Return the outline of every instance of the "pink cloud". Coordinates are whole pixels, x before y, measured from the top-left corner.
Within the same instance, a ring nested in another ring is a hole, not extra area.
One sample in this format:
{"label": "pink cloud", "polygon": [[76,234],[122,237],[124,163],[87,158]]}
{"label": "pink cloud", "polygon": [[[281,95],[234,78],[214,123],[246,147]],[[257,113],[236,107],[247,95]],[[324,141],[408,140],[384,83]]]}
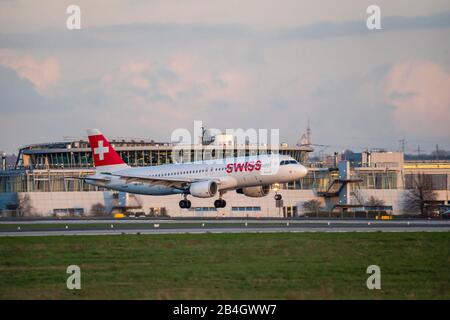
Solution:
{"label": "pink cloud", "polygon": [[128,112],[139,114],[138,125],[150,126],[154,129],[163,130],[167,129],[167,120],[173,127],[181,127],[192,121],[199,112],[203,114],[205,110],[219,102],[225,101],[231,105],[240,108],[244,100],[248,98],[250,78],[246,73],[239,70],[212,68],[194,55],[184,54],[170,55],[164,63],[151,63],[147,60],[135,61],[129,61],[121,65],[115,70],[103,75],[101,79],[102,88],[112,102],[124,107]]}
{"label": "pink cloud", "polygon": [[191,72],[193,68],[197,58],[193,55],[188,53],[179,53],[175,54],[172,54],[169,58],[167,65],[168,68],[178,73],[187,73]]}
{"label": "pink cloud", "polygon": [[113,92],[119,87],[130,86],[141,90],[148,89],[150,85],[149,81],[144,77],[144,73],[151,70],[151,64],[146,61],[142,62],[138,61],[129,61],[121,66],[117,72],[105,74],[101,80],[103,87],[107,92]]}
{"label": "pink cloud", "polygon": [[406,132],[413,133],[423,133],[425,132],[437,135],[450,135],[450,129],[447,122],[450,118],[450,74],[441,66],[429,61],[407,61],[396,64],[392,67],[385,80],[384,92],[386,101],[395,107],[393,114],[395,122],[398,127]]}
{"label": "pink cloud", "polygon": [[[130,61],[120,66],[117,71],[106,74],[102,77],[101,82],[105,91],[110,94],[125,96],[131,101],[140,105],[154,105],[154,101],[150,104],[146,99],[154,96],[164,96],[170,98],[171,107],[178,107],[195,106],[199,108],[207,107],[212,103],[219,100],[225,100],[238,103],[246,96],[250,78],[244,73],[237,70],[212,70],[201,63],[194,55],[186,54],[176,54],[169,57],[164,64],[154,65],[147,61]],[[174,77],[161,77],[157,75],[160,68],[165,69],[173,73]],[[129,89],[140,89],[139,93]],[[149,78],[155,79],[150,84]]]}
{"label": "pink cloud", "polygon": [[197,88],[201,88],[201,92],[198,96],[196,102],[206,106],[213,101],[222,100],[241,102],[247,98],[247,90],[250,83],[250,79],[249,75],[239,70],[212,70],[204,66],[196,56],[182,53],[184,54],[175,54],[171,56],[166,67],[177,75],[177,81],[161,81],[160,86],[163,93],[174,99],[179,95]]}
{"label": "pink cloud", "polygon": [[29,79],[41,94],[48,94],[52,86],[56,85],[60,78],[60,68],[57,60],[51,57],[39,60],[28,54],[21,53],[17,51],[8,49],[0,49],[0,65],[13,69],[21,78]]}

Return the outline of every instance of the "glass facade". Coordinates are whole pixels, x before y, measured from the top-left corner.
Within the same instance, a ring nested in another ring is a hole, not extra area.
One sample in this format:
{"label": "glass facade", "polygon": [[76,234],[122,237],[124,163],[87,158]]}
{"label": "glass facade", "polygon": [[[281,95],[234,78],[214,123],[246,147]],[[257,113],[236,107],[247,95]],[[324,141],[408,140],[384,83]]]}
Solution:
{"label": "glass facade", "polygon": [[326,189],[333,179],[337,178],[337,172],[333,171],[330,172],[322,170],[320,171],[310,170],[305,177],[295,181],[284,184],[283,187],[284,189],[293,190],[298,190],[302,189],[304,190],[309,189],[309,190],[313,189],[318,190]]}
{"label": "glass facade", "polygon": [[[450,175],[448,174],[421,174],[422,179],[430,183],[433,190],[450,190]],[[405,174],[405,189],[413,189],[414,187],[414,181],[418,179],[419,175],[417,174]]]}
{"label": "glass facade", "polygon": [[92,156],[90,151],[79,151],[75,152],[37,153],[30,154],[24,153],[18,156],[22,157],[18,162],[19,169],[51,169],[74,168],[87,168],[92,167]]}
{"label": "glass facade", "polygon": [[13,170],[11,171],[0,171],[0,192],[57,192],[90,191],[101,191],[106,189],[87,184],[80,178],[95,173],[91,171],[76,172],[72,171],[51,171],[35,170],[31,171],[21,170]]}
{"label": "glass facade", "polygon": [[359,185],[361,189],[397,189],[397,179],[398,171],[381,171],[383,172],[377,171],[362,171],[362,170],[358,172],[358,177],[362,179]]}
{"label": "glass facade", "polygon": [[234,207],[234,206],[230,209],[233,211],[261,211],[261,207],[257,206],[248,206]]}
{"label": "glass facade", "polygon": [[[116,150],[122,159],[131,166],[151,166],[172,163],[173,156],[179,162],[189,162],[230,157],[249,156],[271,153],[270,150],[246,146],[230,148],[204,146],[202,147],[194,146],[190,149],[174,151],[174,147],[168,145],[162,146],[143,145],[141,146],[131,146],[123,142]],[[40,147],[27,147],[20,150],[16,167],[16,169],[56,169],[79,168],[89,168],[93,166],[92,151],[83,144],[83,148],[62,148],[61,144],[50,145],[46,148]],[[310,150],[301,150],[297,147],[283,147],[278,152],[283,155],[289,155],[301,163],[307,162],[307,155]]]}
{"label": "glass facade", "polygon": [[[397,189],[397,179],[398,171],[358,171],[352,173],[350,178],[355,179],[362,179],[362,182],[356,182],[355,184],[359,184],[359,188],[366,189]],[[310,170],[307,175],[307,176],[301,179],[285,184],[284,188],[289,190],[304,189],[313,189],[319,192],[326,192],[332,181],[338,179],[338,171],[327,171],[323,170],[319,171]],[[335,183],[335,187],[339,188],[340,184]]]}

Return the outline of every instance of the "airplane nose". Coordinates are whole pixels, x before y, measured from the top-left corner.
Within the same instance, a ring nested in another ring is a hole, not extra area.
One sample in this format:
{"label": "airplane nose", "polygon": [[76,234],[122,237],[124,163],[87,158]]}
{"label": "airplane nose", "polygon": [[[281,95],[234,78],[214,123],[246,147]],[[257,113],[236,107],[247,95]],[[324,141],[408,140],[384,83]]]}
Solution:
{"label": "airplane nose", "polygon": [[298,173],[299,178],[305,177],[306,176],[308,171],[306,167],[302,165],[298,165],[297,173]]}

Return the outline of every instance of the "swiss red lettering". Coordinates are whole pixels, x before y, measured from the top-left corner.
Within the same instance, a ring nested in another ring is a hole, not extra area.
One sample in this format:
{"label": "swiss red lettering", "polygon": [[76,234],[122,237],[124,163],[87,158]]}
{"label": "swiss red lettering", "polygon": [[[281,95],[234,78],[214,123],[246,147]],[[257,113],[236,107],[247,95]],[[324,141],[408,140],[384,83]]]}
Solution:
{"label": "swiss red lettering", "polygon": [[259,160],[255,162],[251,161],[243,163],[233,163],[227,164],[226,168],[226,172],[228,173],[235,172],[249,171],[250,172],[254,170],[257,171],[261,170],[261,161]]}
{"label": "swiss red lettering", "polygon": [[254,169],[257,171],[261,170],[261,161],[259,160],[255,162],[257,163],[256,164]]}

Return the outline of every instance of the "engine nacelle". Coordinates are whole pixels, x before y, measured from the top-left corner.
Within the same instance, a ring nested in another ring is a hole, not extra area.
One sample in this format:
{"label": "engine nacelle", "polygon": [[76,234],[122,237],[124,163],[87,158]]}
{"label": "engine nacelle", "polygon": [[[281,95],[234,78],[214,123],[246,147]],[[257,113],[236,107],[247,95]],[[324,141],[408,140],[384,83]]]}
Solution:
{"label": "engine nacelle", "polygon": [[190,189],[189,190],[191,195],[195,197],[204,198],[208,198],[212,197],[216,194],[218,189],[217,184],[216,182],[212,181],[201,181],[199,182],[195,182],[190,185]]}
{"label": "engine nacelle", "polygon": [[265,186],[260,186],[250,187],[239,189],[236,190],[237,193],[243,194],[249,197],[263,197],[267,195],[270,191],[270,185],[263,185]]}

